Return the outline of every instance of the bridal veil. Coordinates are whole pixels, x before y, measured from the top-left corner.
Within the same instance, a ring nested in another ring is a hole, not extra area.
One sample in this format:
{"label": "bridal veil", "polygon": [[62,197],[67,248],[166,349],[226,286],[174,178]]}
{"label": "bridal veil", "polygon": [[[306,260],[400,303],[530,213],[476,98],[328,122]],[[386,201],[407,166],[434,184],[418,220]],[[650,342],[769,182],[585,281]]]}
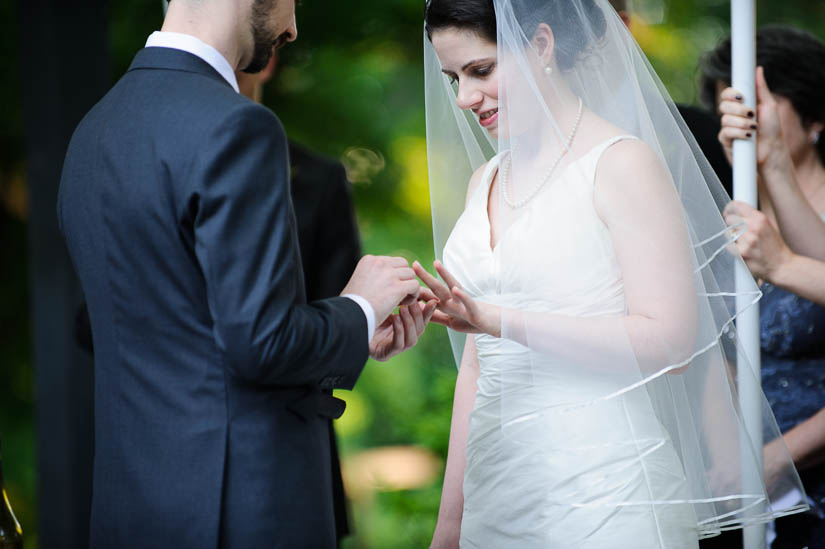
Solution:
{"label": "bridal veil", "polygon": [[[523,203],[550,188],[587,150],[574,133],[580,106],[648,146],[657,165],[638,168],[660,171],[663,192],[650,197],[645,216],[667,215],[664,225],[680,244],[661,249],[659,235],[644,232],[645,223],[622,228],[634,232],[637,254],[661,254],[660,267],[649,275],[667,281],[671,290],[665,295],[647,296],[668,309],[666,329],[647,331],[636,326],[628,311],[620,311],[585,329],[577,328],[576,319],[601,314],[597,301],[591,307],[561,294],[554,303],[539,303],[517,292],[506,297],[511,306],[502,316],[502,337],[522,344],[527,359],[501,371],[501,431],[524,449],[540,447],[546,453],[634,454],[648,475],[656,477],[655,463],[645,463],[665,442],[676,451],[686,490],[671,492],[653,479],[645,496],[588,501],[559,489],[557,502],[573,506],[690,506],[701,538],[806,509],[804,492],[767,403],[763,398],[763,442],[781,446],[782,472],[766,486],[761,469],[762,441],[752,440],[738,401],[737,381],[754,374],[750,365],[737,361],[736,298],[744,294],[755,304],[761,295],[756,284],[735,288],[734,269],[740,259],[731,244],[743,228],[727,228],[719,212],[728,198],[663,86],[633,38],[606,0],[494,0],[497,28],[499,123],[498,138],[490,138],[471,114],[456,107],[456,88],[443,73],[429,38],[424,36],[428,163],[436,255],[441,259],[446,241],[464,208],[468,181],[475,170],[499,153],[503,193],[496,195],[505,224],[517,223]],[[574,287],[602,299],[613,299],[608,288],[601,289],[598,268],[583,261],[576,266]],[[515,257],[509,269],[533,269],[550,284],[559,274],[559,265],[521,261]],[[549,26],[553,51],[551,63],[541,62],[537,31]],[[547,239],[573,239],[578,227],[574,221]],[[463,347],[463,335],[450,333],[457,364]],[[569,245],[560,264],[568,265],[578,251]],[[633,177],[622,184],[634,186]]]}

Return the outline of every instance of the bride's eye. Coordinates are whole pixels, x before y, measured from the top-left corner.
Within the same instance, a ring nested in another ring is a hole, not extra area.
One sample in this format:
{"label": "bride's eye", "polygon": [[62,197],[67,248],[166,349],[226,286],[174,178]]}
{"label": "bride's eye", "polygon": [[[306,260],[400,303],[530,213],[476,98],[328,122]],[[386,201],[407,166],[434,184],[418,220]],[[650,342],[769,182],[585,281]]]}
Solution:
{"label": "bride's eye", "polygon": [[490,64],[474,69],[473,73],[476,77],[485,77],[490,75],[494,71],[495,64]]}

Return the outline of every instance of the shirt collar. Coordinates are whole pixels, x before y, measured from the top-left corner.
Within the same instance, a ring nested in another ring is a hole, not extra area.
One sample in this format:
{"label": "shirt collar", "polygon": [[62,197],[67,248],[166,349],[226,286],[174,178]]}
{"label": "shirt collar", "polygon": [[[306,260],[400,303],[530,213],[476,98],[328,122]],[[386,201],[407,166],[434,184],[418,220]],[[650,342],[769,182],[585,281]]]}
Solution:
{"label": "shirt collar", "polygon": [[145,47],[165,47],[184,51],[192,54],[202,59],[218,72],[233,88],[236,92],[240,92],[234,71],[228,61],[218,50],[202,41],[194,36],[180,33],[155,31],[148,37]]}

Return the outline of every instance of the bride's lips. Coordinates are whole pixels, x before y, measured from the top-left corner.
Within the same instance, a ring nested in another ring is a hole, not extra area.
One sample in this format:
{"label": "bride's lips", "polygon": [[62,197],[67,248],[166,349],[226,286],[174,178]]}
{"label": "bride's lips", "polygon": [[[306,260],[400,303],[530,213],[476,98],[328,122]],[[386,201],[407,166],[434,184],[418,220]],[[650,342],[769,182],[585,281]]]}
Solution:
{"label": "bride's lips", "polygon": [[493,109],[480,113],[479,114],[479,123],[484,127],[490,126],[497,121],[498,115],[498,109]]}

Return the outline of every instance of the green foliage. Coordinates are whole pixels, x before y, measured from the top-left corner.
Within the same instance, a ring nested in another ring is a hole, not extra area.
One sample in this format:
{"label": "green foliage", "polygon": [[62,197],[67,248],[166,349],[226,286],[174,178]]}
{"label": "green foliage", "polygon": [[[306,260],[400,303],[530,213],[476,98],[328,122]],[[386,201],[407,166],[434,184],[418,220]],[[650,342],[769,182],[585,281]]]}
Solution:
{"label": "green foliage", "polygon": [[[351,2],[312,0],[298,8],[299,40],[282,51],[279,73],[266,90],[264,102],[278,114],[291,138],[344,161],[355,183],[355,200],[366,253],[401,255],[430,266],[433,258],[424,137],[422,48],[424,0],[366,0]],[[384,364],[369,362],[354,392],[341,394],[348,402],[347,414],[337,423],[344,458],[380,445],[416,444],[445,459],[456,370],[444,329],[431,325],[415,349]],[[3,214],[2,274],[0,288],[0,431],[4,444],[6,476],[11,497],[27,536],[27,548],[36,547],[33,394],[33,378],[29,345],[27,279],[24,226]],[[728,31],[730,5],[722,0],[635,0],[634,33],[675,100],[694,103],[697,58]],[[441,482],[437,480],[416,490],[378,493],[353,505],[356,535],[346,542],[346,548],[389,548],[426,547],[434,527]],[[5,192],[10,173],[23,165],[20,88],[17,74],[19,33],[14,2],[0,3],[0,57],[4,62],[4,86],[0,87],[0,191]],[[161,22],[161,0],[121,0],[108,3],[110,51],[113,81],[126,71],[134,54]],[[807,0],[763,1],[759,3],[759,23],[780,22],[796,24],[824,36],[825,3]]]}

